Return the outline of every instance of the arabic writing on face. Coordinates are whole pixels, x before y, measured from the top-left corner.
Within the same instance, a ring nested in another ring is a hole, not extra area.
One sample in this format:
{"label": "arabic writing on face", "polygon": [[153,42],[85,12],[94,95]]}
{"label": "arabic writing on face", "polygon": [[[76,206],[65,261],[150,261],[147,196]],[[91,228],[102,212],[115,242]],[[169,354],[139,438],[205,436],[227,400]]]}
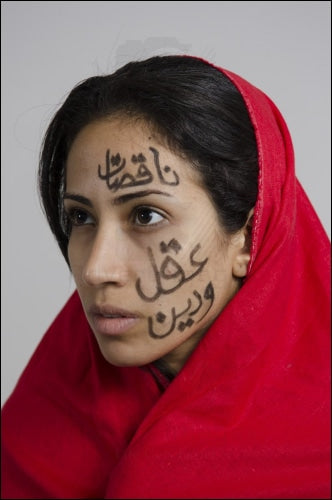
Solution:
{"label": "arabic writing on face", "polygon": [[[155,292],[151,295],[149,295],[143,291],[141,283],[141,278],[138,278],[135,285],[138,295],[144,300],[148,302],[152,302],[158,299],[163,294],[165,295],[173,292],[180,288],[184,283],[192,279],[202,271],[208,260],[206,257],[203,261],[195,261],[194,257],[201,247],[202,246],[198,243],[192,250],[189,257],[191,266],[195,269],[191,274],[187,275],[179,263],[174,258],[169,255],[166,255],[158,269],[152,249],[149,246],[147,249],[154,276],[155,284]],[[177,253],[181,250],[181,246],[174,238],[168,244],[161,242],[160,247],[161,253],[166,253],[172,250]],[[167,287],[167,281],[169,285]]]}
{"label": "arabic writing on face", "polygon": [[[107,148],[105,160],[105,171],[103,172],[100,164],[98,164],[98,177],[103,180],[105,180],[108,188],[114,192],[118,191],[120,189],[139,186],[148,184],[152,182],[154,178],[152,171],[146,165],[147,160],[143,154],[132,155],[131,162],[138,167],[135,175],[128,173],[120,174],[126,166],[126,159],[121,157],[119,153],[112,155],[110,149]],[[153,156],[153,160],[158,179],[163,184],[174,186],[179,184],[179,175],[166,164],[163,168],[160,166],[159,153],[155,148],[150,147]]]}
{"label": "arabic writing on face", "polygon": [[[181,311],[177,313],[175,307],[171,307],[171,320],[167,322],[167,315],[162,312],[158,312],[153,319],[152,315],[148,319],[148,333],[153,338],[163,338],[171,334],[176,328],[181,332],[195,323],[199,323],[204,318],[211,308],[214,301],[214,289],[211,281],[209,282],[204,291],[204,298],[206,302],[209,302],[208,306],[203,314],[199,319],[193,318],[199,311],[203,305],[203,301],[200,293],[196,290],[193,291],[193,294],[197,300],[198,304],[192,310],[192,300],[188,298],[186,307]],[[168,325],[165,332],[160,326],[165,323]],[[187,317],[177,323],[177,320],[187,314]]]}

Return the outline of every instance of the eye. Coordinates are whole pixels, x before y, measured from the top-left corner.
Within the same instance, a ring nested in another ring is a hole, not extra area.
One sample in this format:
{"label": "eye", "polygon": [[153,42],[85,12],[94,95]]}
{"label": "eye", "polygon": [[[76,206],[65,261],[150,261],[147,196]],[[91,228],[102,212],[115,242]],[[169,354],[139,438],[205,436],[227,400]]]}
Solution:
{"label": "eye", "polygon": [[160,214],[154,210],[148,207],[139,207],[135,209],[133,216],[134,223],[140,226],[154,225],[159,223],[166,219]]}
{"label": "eye", "polygon": [[91,215],[87,212],[81,209],[77,208],[72,208],[66,212],[68,218],[70,222],[73,226],[81,226],[94,223],[94,220]]}

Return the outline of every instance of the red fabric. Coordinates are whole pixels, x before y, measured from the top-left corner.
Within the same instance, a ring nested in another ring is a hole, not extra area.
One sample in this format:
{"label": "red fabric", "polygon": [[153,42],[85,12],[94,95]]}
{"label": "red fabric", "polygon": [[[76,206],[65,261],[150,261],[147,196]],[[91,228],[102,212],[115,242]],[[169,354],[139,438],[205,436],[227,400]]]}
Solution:
{"label": "red fabric", "polygon": [[286,126],[278,110],[266,95],[232,72],[222,70],[230,77],[245,98],[256,133],[260,164],[259,195],[255,211],[250,269],[244,285],[216,320],[179,374],[168,386],[161,374],[153,374],[149,368],[115,368],[103,359],[85,319],[77,294],[73,295],[43,339],[2,412],[3,474],[3,498],[302,498],[330,498],[330,244],[325,232],[295,175],[292,145]]}

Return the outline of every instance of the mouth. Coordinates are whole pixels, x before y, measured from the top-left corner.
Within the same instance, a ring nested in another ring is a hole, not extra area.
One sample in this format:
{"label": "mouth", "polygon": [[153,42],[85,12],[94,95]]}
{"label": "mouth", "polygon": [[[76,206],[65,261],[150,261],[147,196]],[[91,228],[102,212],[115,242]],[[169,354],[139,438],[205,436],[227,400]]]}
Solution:
{"label": "mouth", "polygon": [[93,331],[98,334],[113,336],[119,335],[129,330],[139,319],[138,315],[129,311],[109,305],[94,305],[89,310],[89,318],[91,319]]}

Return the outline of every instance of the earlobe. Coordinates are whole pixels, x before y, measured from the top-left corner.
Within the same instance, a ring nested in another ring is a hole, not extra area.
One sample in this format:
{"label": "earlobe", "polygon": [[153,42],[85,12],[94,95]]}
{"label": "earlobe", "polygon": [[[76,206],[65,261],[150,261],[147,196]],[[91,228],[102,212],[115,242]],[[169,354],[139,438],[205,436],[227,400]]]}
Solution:
{"label": "earlobe", "polygon": [[242,253],[241,255],[237,255],[234,261],[233,266],[233,276],[236,278],[243,278],[247,275],[247,270],[250,258],[250,254],[248,253]]}
{"label": "earlobe", "polygon": [[247,222],[235,237],[236,239],[236,253],[234,257],[232,270],[234,278],[244,278],[247,273],[248,266],[250,259],[252,225],[254,209],[251,209],[248,215]]}

